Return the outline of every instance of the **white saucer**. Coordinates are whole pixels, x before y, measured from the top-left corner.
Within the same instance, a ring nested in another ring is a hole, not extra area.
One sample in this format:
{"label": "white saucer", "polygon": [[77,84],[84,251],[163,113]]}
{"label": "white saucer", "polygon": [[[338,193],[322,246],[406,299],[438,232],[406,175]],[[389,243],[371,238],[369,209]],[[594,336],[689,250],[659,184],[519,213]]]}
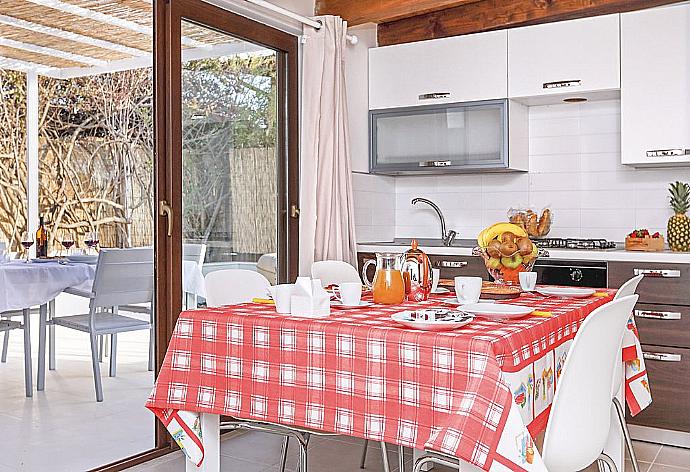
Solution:
{"label": "white saucer", "polygon": [[31,264],[32,263],[38,263],[42,264],[47,263],[58,263],[59,261],[60,260],[56,259],[36,258],[30,259]]}
{"label": "white saucer", "polygon": [[345,305],[340,301],[336,300],[331,302],[331,307],[341,309],[359,309],[369,307],[373,305],[375,305],[371,302],[362,301],[361,300],[359,305]]}
{"label": "white saucer", "polygon": [[421,320],[412,319],[412,310],[407,310],[390,315],[392,320],[409,328],[427,331],[446,331],[456,329],[468,324],[474,320],[474,316],[465,314],[452,321],[448,320],[437,321]]}
{"label": "white saucer", "polygon": [[594,294],[596,290],[589,288],[567,287],[538,287],[534,290],[542,295],[565,298],[587,298]]}
{"label": "white saucer", "polygon": [[462,305],[462,311],[473,314],[477,316],[489,319],[506,319],[521,318],[531,313],[535,310],[528,306],[499,303],[477,303],[473,304]]}
{"label": "white saucer", "polygon": [[450,291],[448,288],[442,287],[438,287],[430,293],[435,294],[441,294],[450,293]]}

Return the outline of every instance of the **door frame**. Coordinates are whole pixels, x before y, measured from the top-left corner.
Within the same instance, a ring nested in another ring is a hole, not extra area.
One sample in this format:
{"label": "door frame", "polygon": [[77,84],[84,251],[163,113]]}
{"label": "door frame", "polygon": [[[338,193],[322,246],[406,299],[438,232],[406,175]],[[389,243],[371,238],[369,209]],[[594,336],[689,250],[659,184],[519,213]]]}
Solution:
{"label": "door frame", "polygon": [[[181,26],[183,20],[227,34],[242,40],[262,45],[275,50],[278,74],[277,91],[279,95],[277,117],[277,175],[283,177],[277,181],[277,194],[278,282],[294,281],[298,272],[298,212],[292,211],[299,207],[299,102],[298,37],[199,0],[154,0],[154,19],[155,29],[154,54],[155,126],[156,210],[164,199],[172,208],[172,236],[167,236],[168,220],[158,212],[155,222],[156,256],[156,320],[156,357],[157,373],[165,356],[166,350],[182,306],[181,296],[182,290],[182,233],[181,229],[182,197],[182,179]],[[165,428],[158,422],[156,433],[156,447],[161,448],[170,447],[173,443]]]}

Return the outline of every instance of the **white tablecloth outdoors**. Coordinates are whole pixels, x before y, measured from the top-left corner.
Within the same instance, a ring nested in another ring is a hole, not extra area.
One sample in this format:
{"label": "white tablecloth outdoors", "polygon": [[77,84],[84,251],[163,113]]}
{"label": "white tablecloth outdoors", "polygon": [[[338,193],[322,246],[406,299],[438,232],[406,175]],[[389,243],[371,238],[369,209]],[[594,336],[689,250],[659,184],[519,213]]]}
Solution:
{"label": "white tablecloth outdoors", "polygon": [[0,265],[0,312],[39,306],[48,302],[53,299],[68,287],[78,286],[89,280],[93,280],[95,272],[95,265],[79,264],[60,264],[56,262],[34,263],[26,263],[22,261],[14,261]]}
{"label": "white tablecloth outdoors", "polygon": [[183,261],[183,272],[182,283],[184,292],[196,295],[202,297],[206,297],[204,278],[200,265],[194,261]]}

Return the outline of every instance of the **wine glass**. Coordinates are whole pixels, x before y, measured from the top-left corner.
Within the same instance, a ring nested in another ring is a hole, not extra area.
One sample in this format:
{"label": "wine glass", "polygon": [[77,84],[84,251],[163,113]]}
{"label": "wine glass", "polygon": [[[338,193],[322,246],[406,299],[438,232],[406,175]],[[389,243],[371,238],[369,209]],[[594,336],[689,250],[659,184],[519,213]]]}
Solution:
{"label": "wine glass", "polygon": [[95,231],[91,232],[88,232],[85,237],[85,241],[84,241],[86,245],[89,249],[89,253],[92,249],[95,253],[96,252],[96,248],[99,242],[98,235],[99,234]]}
{"label": "wine glass", "polygon": [[71,234],[70,232],[65,230],[64,232],[63,230],[60,240],[61,244],[66,251],[68,257],[70,254],[70,250],[71,248],[74,244],[74,239]]}
{"label": "wine glass", "polygon": [[32,232],[24,232],[21,239],[21,244],[24,248],[26,252],[26,263],[30,263],[30,253],[29,249],[33,246],[34,242],[34,236]]}

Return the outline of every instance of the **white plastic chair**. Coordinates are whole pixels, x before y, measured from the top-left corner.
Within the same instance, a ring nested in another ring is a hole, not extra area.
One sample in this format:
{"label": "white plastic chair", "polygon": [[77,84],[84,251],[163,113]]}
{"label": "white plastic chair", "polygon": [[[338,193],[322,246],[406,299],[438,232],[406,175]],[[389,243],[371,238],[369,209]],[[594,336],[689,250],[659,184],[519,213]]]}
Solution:
{"label": "white plastic chair", "polygon": [[361,283],[360,277],[356,269],[351,265],[343,261],[331,260],[327,260],[312,263],[311,272],[312,278],[321,280],[323,286],[325,287],[329,285],[351,282],[357,282]]}
{"label": "white plastic chair", "polygon": [[[207,245],[202,243],[198,244],[194,243],[184,243],[182,248],[183,256],[183,260],[193,262],[197,264],[201,268],[204,263],[207,249]],[[197,298],[196,294],[185,292],[183,295],[183,305],[186,309],[193,308],[197,308]]]}
{"label": "white plastic chair", "polygon": [[[622,405],[616,396],[621,387],[623,380],[623,373],[622,369],[617,369],[615,373],[614,385],[612,392],[612,400],[622,430],[626,445],[631,461],[633,472],[640,472],[639,466],[633,446],[631,437],[625,417],[625,411]],[[614,298],[614,300],[634,295],[640,282],[642,281],[644,275],[638,275],[625,282],[618,290]]]}
{"label": "white plastic chair", "polygon": [[[103,401],[102,383],[100,372],[97,336],[111,335],[109,376],[116,376],[116,365],[117,333],[150,329],[149,362],[150,369],[153,349],[153,328],[152,309],[140,305],[152,303],[154,286],[153,250],[149,248],[133,248],[131,249],[102,249],[99,254],[93,286],[90,294],[89,313],[85,314],[65,316],[54,316],[51,324],[89,333],[91,343],[92,363],[97,402]],[[120,315],[118,311],[130,311],[126,305],[132,305],[132,311],[148,314],[150,319],[146,320]],[[39,356],[45,356],[45,340],[39,345]]]}
{"label": "white plastic chair", "polygon": [[264,276],[255,271],[239,269],[226,269],[208,273],[205,277],[206,295],[207,306],[212,307],[217,307],[221,306],[247,302],[251,302],[253,298],[266,298],[270,284]]}
{"label": "white plastic chair", "polygon": [[542,457],[549,472],[570,472],[584,469],[595,462],[607,464],[612,472],[618,471],[611,458],[602,452],[609,434],[611,418],[611,393],[614,383],[615,371],[621,369],[621,358],[620,343],[631,312],[638,299],[637,294],[617,299],[593,311],[582,324],[569,351],[555,394],[544,439]]}

